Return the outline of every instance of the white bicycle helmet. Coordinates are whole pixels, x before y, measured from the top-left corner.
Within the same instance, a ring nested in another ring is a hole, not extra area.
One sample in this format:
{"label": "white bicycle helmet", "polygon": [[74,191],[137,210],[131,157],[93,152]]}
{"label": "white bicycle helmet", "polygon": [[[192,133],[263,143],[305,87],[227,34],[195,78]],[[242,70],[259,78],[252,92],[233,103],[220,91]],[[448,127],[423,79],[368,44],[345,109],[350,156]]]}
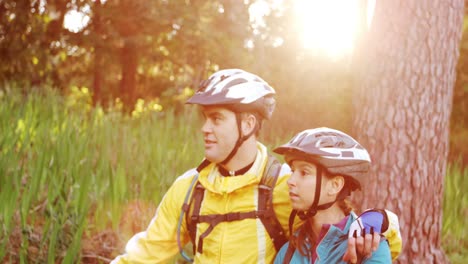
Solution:
{"label": "white bicycle helmet", "polygon": [[360,188],[361,182],[368,172],[371,161],[369,153],[355,139],[343,132],[333,129],[322,127],[323,128],[309,129],[301,132],[295,136],[287,143],[275,149],[273,151],[284,156],[289,164],[291,158],[300,158],[315,163],[324,167],[331,175],[340,175],[349,177],[353,182],[353,190]]}
{"label": "white bicycle helmet", "polygon": [[275,107],[275,98],[274,100],[275,91],[268,83],[258,76],[240,69],[225,69],[212,74],[209,78],[201,82],[199,89],[187,102],[188,104],[211,105],[222,105],[227,107],[236,112],[253,112],[257,113],[262,117],[266,119],[270,119]]}
{"label": "white bicycle helmet", "polygon": [[294,136],[289,142],[275,149],[274,152],[285,156],[286,161],[291,164],[292,160],[298,159],[313,163],[317,165],[317,181],[314,202],[308,211],[303,214],[301,218],[305,218],[315,215],[318,210],[323,210],[329,208],[336,200],[327,204],[319,205],[320,189],[323,171],[324,170],[332,175],[342,175],[345,179],[345,187],[337,198],[337,200],[343,199],[350,194],[350,192],[361,188],[361,182],[363,182],[369,170],[371,161],[369,153],[354,139],[345,133],[340,131],[324,127],[302,131]]}
{"label": "white bicycle helmet", "polygon": [[[230,153],[220,164],[226,164],[235,154],[244,141],[257,132],[261,127],[262,119],[270,119],[274,110],[276,102],[274,98],[275,91],[268,83],[258,76],[240,69],[225,69],[214,73],[207,79],[201,82],[199,89],[186,103],[207,106],[215,105],[224,107],[236,113],[236,118],[239,136],[235,146]],[[242,136],[241,127],[241,120],[240,113],[251,112],[258,118],[255,129],[250,134]]]}

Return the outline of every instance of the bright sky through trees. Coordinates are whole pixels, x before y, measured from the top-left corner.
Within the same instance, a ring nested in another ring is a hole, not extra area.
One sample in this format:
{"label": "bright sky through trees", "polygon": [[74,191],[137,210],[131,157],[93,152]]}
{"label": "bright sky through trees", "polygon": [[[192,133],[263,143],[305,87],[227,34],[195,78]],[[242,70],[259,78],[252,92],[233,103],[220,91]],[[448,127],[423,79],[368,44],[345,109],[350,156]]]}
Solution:
{"label": "bright sky through trees", "polygon": [[[294,0],[295,21],[298,34],[304,48],[311,53],[318,54],[325,54],[334,59],[350,54],[353,48],[353,44],[356,36],[358,16],[358,0]],[[262,17],[269,14],[272,9],[281,10],[283,0],[258,0],[253,2],[250,8],[251,20],[253,24],[254,28],[265,26],[264,22]],[[369,0],[367,10],[367,22],[369,27],[375,5],[375,0]]]}
{"label": "bright sky through trees", "polygon": [[[352,52],[358,18],[357,0],[295,0],[296,25],[303,47],[310,52],[318,54],[325,54],[335,59],[349,54]],[[262,17],[270,12],[271,9],[281,9],[282,0],[267,1],[265,0],[258,0],[253,2],[250,8],[251,22],[260,26],[265,26]],[[88,15],[89,11],[89,6],[85,6],[82,10],[73,10],[68,12],[65,17],[64,23],[64,27],[73,32],[78,32],[88,24],[90,19]],[[370,0],[368,4],[367,20],[371,22],[375,1]],[[281,45],[281,40],[277,40],[275,45]]]}
{"label": "bright sky through trees", "polygon": [[302,43],[305,48],[315,53],[325,53],[333,58],[337,58],[352,52],[354,40],[357,32],[358,13],[358,0],[296,0],[295,7],[295,12],[297,15],[296,23],[301,36]]}
{"label": "bright sky through trees", "polygon": [[82,9],[85,9],[81,11],[73,10],[69,11],[65,16],[63,26],[70,31],[76,33],[80,31],[89,23],[90,19],[90,18],[87,13],[89,12],[89,6],[87,6]]}
{"label": "bright sky through trees", "polygon": [[[70,31],[75,33],[80,31],[85,27],[87,26],[90,21],[90,15],[89,17],[90,9],[90,5],[86,4],[78,10],[71,10],[66,13],[64,20],[63,26]],[[104,3],[108,0],[101,0],[102,3]]]}

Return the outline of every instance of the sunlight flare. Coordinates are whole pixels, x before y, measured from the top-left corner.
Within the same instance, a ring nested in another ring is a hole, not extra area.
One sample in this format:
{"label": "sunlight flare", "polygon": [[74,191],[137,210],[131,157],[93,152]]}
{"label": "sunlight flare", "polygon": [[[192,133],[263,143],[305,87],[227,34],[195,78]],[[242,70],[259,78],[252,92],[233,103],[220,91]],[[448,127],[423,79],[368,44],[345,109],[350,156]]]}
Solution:
{"label": "sunlight flare", "polygon": [[76,33],[82,30],[83,28],[87,26],[90,21],[90,17],[89,16],[86,12],[87,10],[89,13],[89,7],[82,11],[72,10],[67,12],[64,19],[63,26],[70,31]]}
{"label": "sunlight flare", "polygon": [[358,12],[358,4],[356,0],[329,0],[325,1],[319,0],[296,0],[295,5],[295,12],[297,19],[296,21],[299,34],[305,48],[320,53],[325,53],[334,58],[349,54],[352,50],[355,36],[357,30]]}

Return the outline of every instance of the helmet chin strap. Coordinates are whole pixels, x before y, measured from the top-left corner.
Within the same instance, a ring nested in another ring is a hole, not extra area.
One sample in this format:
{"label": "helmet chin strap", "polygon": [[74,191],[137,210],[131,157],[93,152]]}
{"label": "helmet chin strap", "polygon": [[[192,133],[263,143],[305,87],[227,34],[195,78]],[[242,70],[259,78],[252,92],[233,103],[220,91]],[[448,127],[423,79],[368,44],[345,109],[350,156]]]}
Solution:
{"label": "helmet chin strap", "polygon": [[294,221],[295,216],[298,215],[301,220],[306,220],[309,218],[311,218],[316,215],[318,211],[327,209],[331,207],[338,199],[338,196],[334,201],[320,205],[318,205],[320,199],[321,187],[322,179],[324,170],[322,166],[320,165],[316,165],[317,167],[317,173],[314,200],[312,204],[309,208],[308,210],[304,211],[292,210],[289,220],[289,228],[290,234],[292,234]]}
{"label": "helmet chin strap", "polygon": [[229,155],[222,161],[218,164],[225,165],[230,161],[235,155],[242,144],[251,136],[256,132],[257,128],[257,123],[256,123],[254,128],[251,133],[247,134],[249,135],[242,136],[241,117],[241,113],[235,112],[236,121],[238,130],[239,137],[235,145]]}
{"label": "helmet chin strap", "polygon": [[321,190],[322,181],[325,169],[321,165],[317,165],[317,176],[316,181],[315,194],[314,201],[310,208],[307,211],[299,212],[299,217],[303,220],[312,217],[316,215],[318,211],[323,210],[325,210],[331,207],[338,199],[338,196],[334,201],[319,205]]}

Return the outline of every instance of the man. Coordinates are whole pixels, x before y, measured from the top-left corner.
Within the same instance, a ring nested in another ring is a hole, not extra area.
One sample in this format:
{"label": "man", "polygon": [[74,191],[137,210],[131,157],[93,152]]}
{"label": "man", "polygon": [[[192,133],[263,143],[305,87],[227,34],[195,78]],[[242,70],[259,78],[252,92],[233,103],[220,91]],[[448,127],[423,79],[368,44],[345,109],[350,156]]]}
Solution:
{"label": "man", "polygon": [[[191,169],[178,178],[169,189],[159,205],[155,215],[146,231],[135,235],[126,245],[126,254],[116,258],[112,263],[165,263],[174,257],[182,246],[192,239],[194,246],[194,263],[272,263],[282,239],[272,239],[275,235],[267,230],[259,203],[263,176],[271,164],[266,147],[256,140],[263,120],[271,117],[275,106],[274,89],[266,82],[256,75],[237,69],[229,69],[216,72],[203,82],[194,96],[189,99],[187,103],[200,105],[205,119],[202,129],[205,145],[205,160],[195,169]],[[275,179],[272,202],[274,210],[273,217],[280,225],[281,233],[288,231],[288,220],[291,210],[288,194],[287,179],[291,171],[287,165],[282,165]],[[377,241],[378,237],[367,236],[356,241],[359,248],[367,250],[365,254],[370,253],[372,240]],[[355,252],[350,252],[350,261],[354,261]]]}

